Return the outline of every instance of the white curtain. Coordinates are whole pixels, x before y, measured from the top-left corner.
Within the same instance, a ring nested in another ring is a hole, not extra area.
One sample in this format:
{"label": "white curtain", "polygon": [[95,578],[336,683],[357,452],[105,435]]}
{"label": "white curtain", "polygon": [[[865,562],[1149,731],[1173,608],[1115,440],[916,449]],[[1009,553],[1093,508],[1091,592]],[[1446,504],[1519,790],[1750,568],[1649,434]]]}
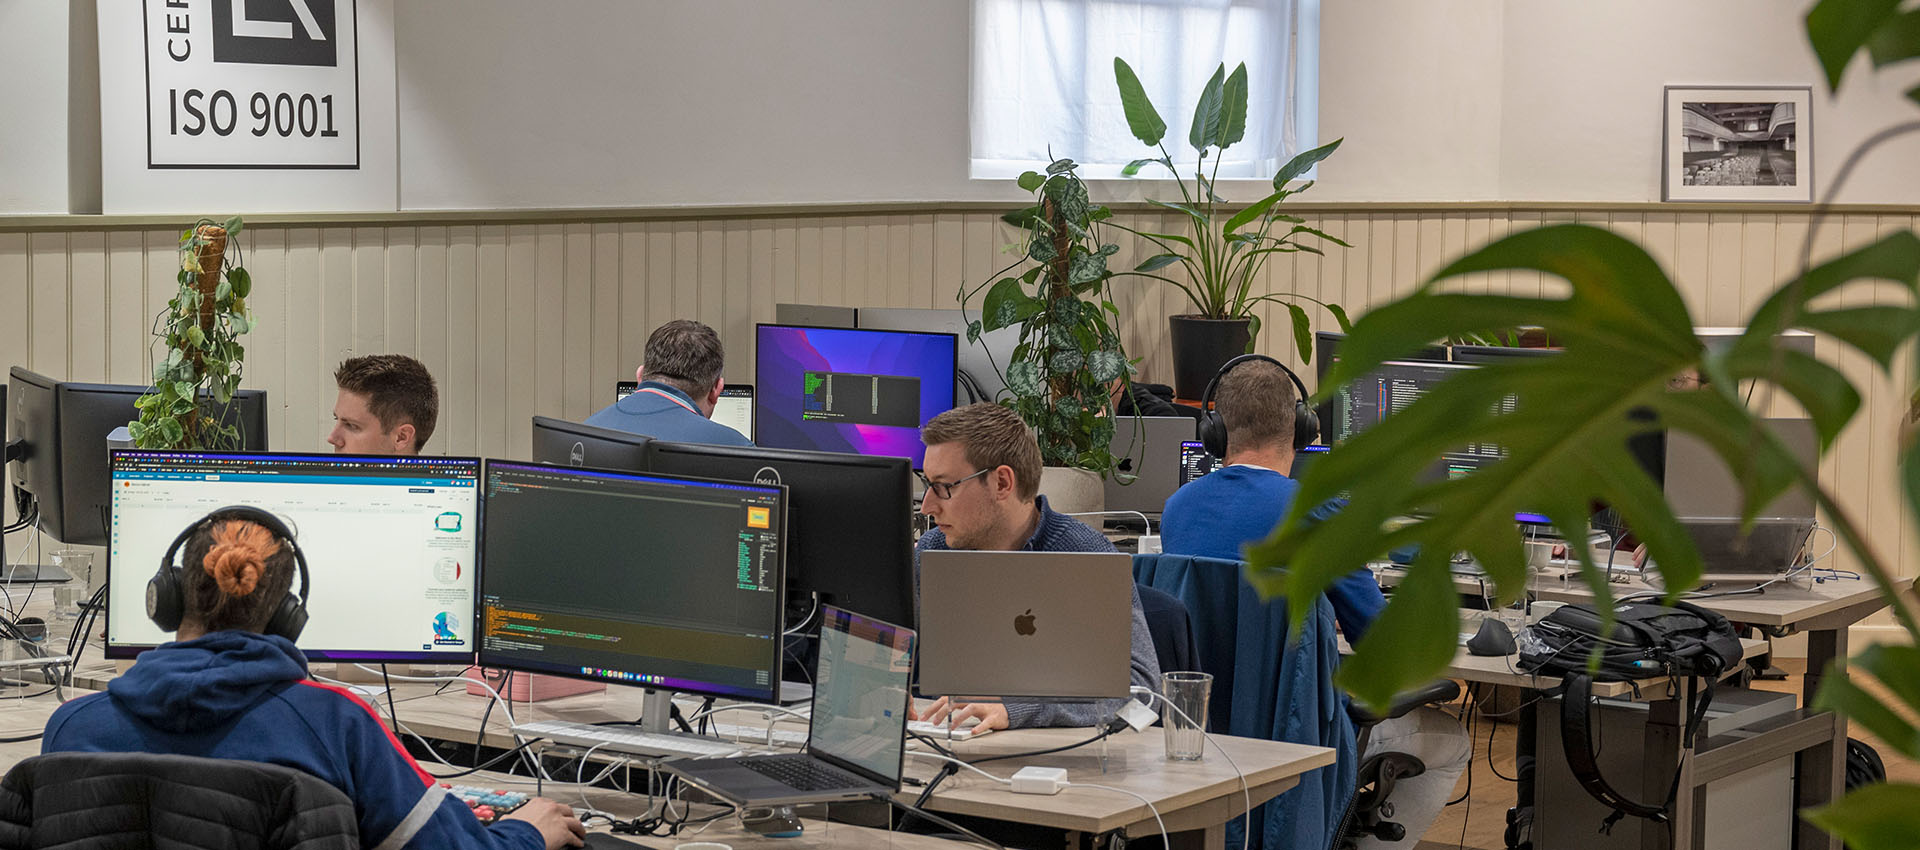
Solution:
{"label": "white curtain", "polygon": [[[1193,112],[1207,79],[1223,61],[1229,73],[1241,61],[1248,66],[1249,109],[1245,139],[1226,150],[1219,177],[1270,178],[1290,156],[1315,144],[1316,116],[1318,0],[973,0],[973,48],[971,78],[971,176],[983,179],[1007,177],[1055,158],[1068,157],[1084,164],[1083,177],[1113,177],[1130,160],[1160,155],[1131,135],[1114,80],[1113,58],[1123,57],[1136,73],[1168,128],[1164,145],[1184,171],[1190,172],[1198,152],[1187,143]],[[1164,169],[1152,165],[1141,172],[1143,177],[1166,177]]]}

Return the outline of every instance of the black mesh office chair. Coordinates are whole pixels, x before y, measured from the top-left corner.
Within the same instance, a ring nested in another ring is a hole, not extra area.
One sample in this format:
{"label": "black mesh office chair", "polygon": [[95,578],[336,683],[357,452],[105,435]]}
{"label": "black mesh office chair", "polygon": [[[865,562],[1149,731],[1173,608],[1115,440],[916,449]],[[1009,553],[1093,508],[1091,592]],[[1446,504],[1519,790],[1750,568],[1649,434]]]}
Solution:
{"label": "black mesh office chair", "polygon": [[[1359,767],[1356,788],[1330,844],[1331,850],[1354,850],[1363,836],[1371,835],[1386,841],[1400,841],[1407,835],[1404,826],[1392,820],[1393,806],[1390,798],[1398,781],[1423,774],[1427,766],[1412,754],[1396,752],[1366,754]],[[1400,717],[1422,706],[1446,703],[1458,698],[1461,688],[1453,680],[1441,680],[1399,696],[1386,714],[1375,714],[1356,702],[1349,702],[1348,713],[1356,728],[1356,752],[1365,753],[1372,729],[1382,721]]]}

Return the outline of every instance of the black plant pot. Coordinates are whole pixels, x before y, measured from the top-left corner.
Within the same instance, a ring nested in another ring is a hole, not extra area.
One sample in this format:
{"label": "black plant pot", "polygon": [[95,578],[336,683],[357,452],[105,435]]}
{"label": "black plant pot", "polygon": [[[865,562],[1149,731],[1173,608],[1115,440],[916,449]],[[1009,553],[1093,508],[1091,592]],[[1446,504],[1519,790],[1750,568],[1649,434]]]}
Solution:
{"label": "black plant pot", "polygon": [[1201,398],[1208,383],[1227,360],[1246,352],[1251,338],[1251,321],[1247,319],[1213,319],[1192,315],[1169,316],[1171,342],[1175,374],[1175,396],[1181,399],[1197,400]]}

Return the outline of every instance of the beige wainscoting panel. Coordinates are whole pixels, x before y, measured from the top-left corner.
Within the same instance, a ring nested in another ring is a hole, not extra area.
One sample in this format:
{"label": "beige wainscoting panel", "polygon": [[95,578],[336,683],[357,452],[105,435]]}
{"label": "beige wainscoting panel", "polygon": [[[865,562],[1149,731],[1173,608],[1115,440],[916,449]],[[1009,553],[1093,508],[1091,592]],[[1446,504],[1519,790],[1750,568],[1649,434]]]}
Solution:
{"label": "beige wainscoting panel", "polygon": [[[783,208],[765,215],[597,211],[571,220],[564,214],[311,219],[251,226],[235,239],[255,280],[246,385],[269,392],[271,441],[276,449],[325,449],[333,399],[332,368],[351,354],[396,351],[417,355],[434,371],[443,392],[440,423],[428,447],[435,452],[522,457],[528,452],[531,415],[583,418],[610,400],[614,381],[632,379],[649,329],[673,317],[695,317],[718,328],[729,350],[729,379],[752,380],[753,324],[771,320],[780,301],[856,306],[950,307],[957,291],[986,282],[1010,262],[1011,230],[979,205],[869,209]],[[1351,315],[1410,290],[1465,252],[1517,231],[1570,220],[1607,227],[1642,244],[1675,279],[1698,324],[1735,325],[1801,263],[1810,217],[1788,208],[1460,204],[1305,208],[1307,224],[1354,244],[1351,250],[1276,256],[1262,269],[1256,291],[1299,294],[1317,329],[1334,328],[1333,315],[1314,301],[1342,304]],[[145,220],[120,222],[54,217],[0,230],[0,362],[74,380],[140,383],[151,373],[151,321],[175,290],[177,232]],[[1920,538],[1905,518],[1896,490],[1894,435],[1915,375],[1907,357],[1890,377],[1824,338],[1818,345],[1866,394],[1863,411],[1822,464],[1821,478],[1904,576],[1920,575]],[[1154,281],[1122,280],[1111,285],[1120,330],[1145,380],[1172,380],[1165,316],[1190,308],[1180,291]],[[1916,224],[1911,210],[1874,208],[1828,217],[1813,236],[1812,256],[1827,257]],[[1269,303],[1258,310],[1267,328],[1259,347],[1314,377],[1295,349],[1286,307]],[[1536,273],[1499,271],[1451,283],[1470,292],[1552,293],[1556,284]],[[1151,208],[1122,207],[1113,221],[1139,232],[1181,232],[1184,217]],[[1111,265],[1126,269],[1158,250],[1151,244],[1111,228],[1121,248]],[[1834,565],[1855,569],[1855,559],[1837,553]],[[1793,409],[1774,399],[1775,414]],[[1878,297],[1899,297],[1891,284]]]}

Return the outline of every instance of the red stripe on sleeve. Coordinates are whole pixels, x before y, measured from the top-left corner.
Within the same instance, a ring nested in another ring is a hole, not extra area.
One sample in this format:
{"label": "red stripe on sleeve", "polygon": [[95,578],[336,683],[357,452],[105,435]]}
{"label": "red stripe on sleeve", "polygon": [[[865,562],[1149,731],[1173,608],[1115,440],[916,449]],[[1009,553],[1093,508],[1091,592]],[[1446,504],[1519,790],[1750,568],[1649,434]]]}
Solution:
{"label": "red stripe on sleeve", "polygon": [[433,786],[438,782],[420,766],[381,718],[377,712],[356,693],[346,688],[310,680],[300,680],[299,684],[317,688],[334,693],[346,699],[367,713],[407,765],[416,773],[426,786]]}

